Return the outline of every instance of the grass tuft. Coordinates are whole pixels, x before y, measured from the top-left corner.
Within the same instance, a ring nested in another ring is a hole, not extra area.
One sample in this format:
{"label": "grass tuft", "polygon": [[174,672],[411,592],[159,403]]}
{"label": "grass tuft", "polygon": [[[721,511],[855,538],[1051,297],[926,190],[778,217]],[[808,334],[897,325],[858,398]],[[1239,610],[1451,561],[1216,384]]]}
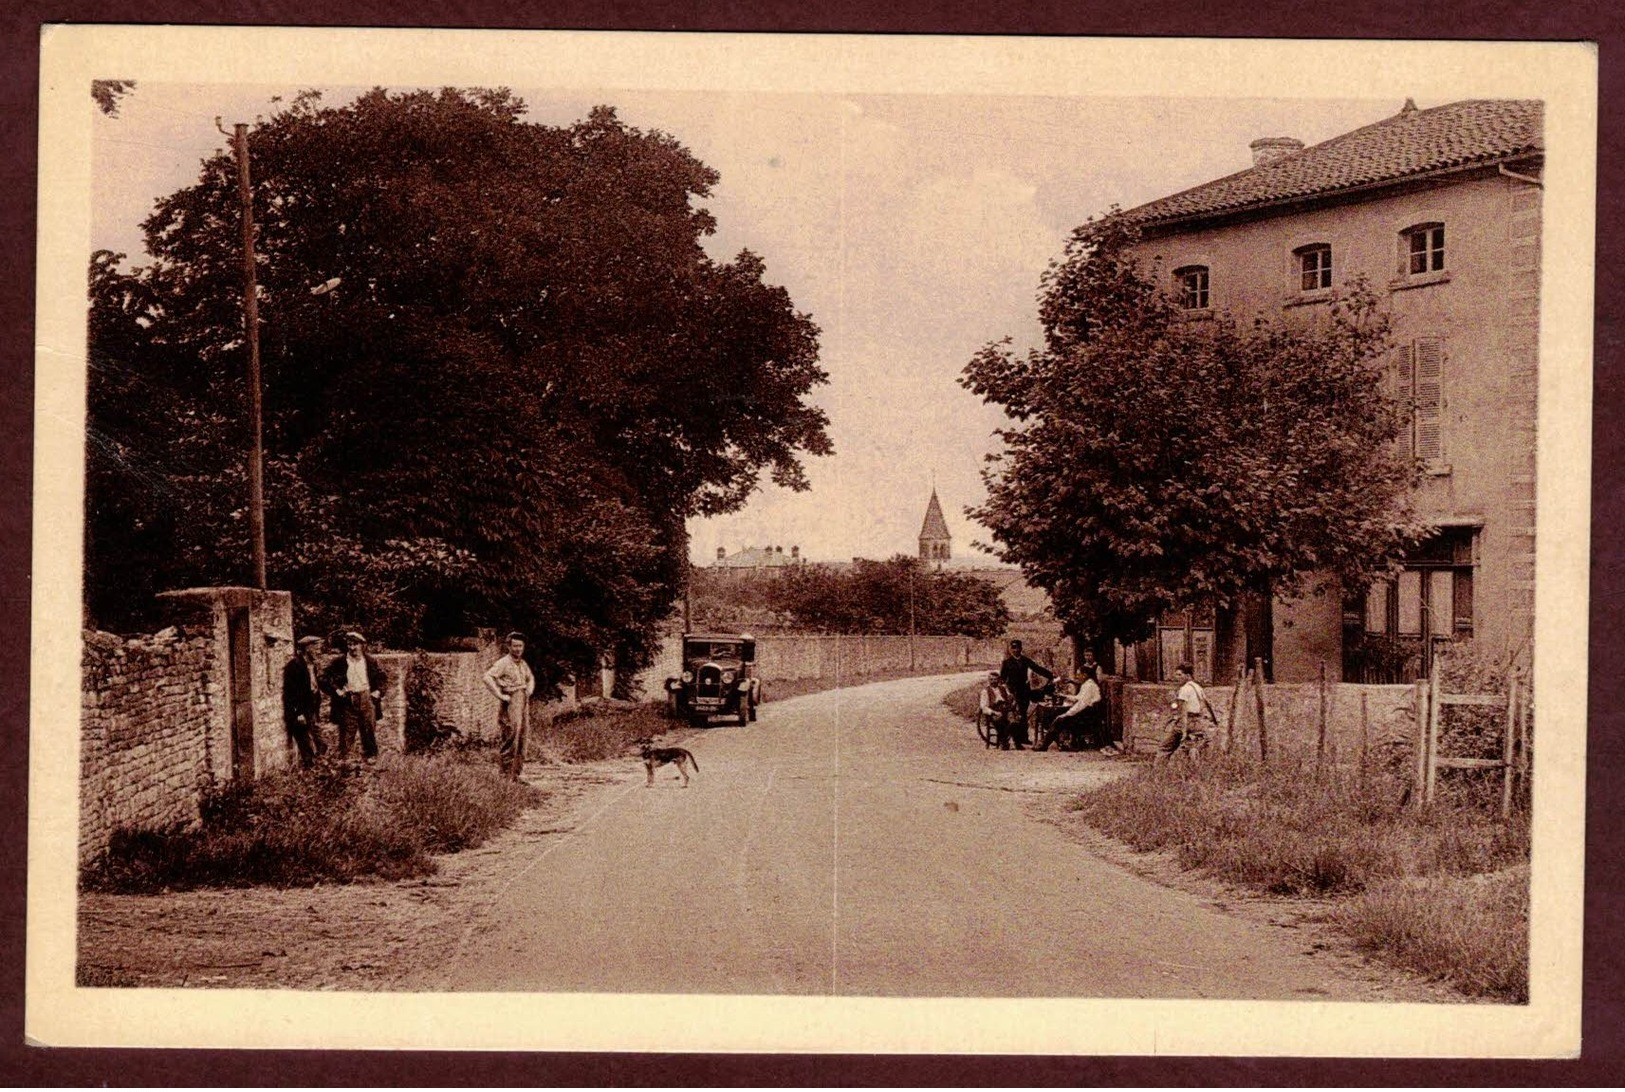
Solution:
{"label": "grass tuft", "polygon": [[262,885],[293,887],[366,878],[401,879],[433,874],[436,867],[429,854],[468,848],[486,840],[539,800],[535,789],[503,779],[487,755],[482,760],[471,751],[426,757],[389,755],[370,771],[331,763],[309,771],[288,771],[230,787],[206,800],[196,829],[115,830],[108,851],[83,874],[85,888],[125,893]]}
{"label": "grass tuft", "polygon": [[1438,875],[1381,880],[1337,910],[1335,918],[1363,949],[1381,954],[1431,978],[1446,981],[1466,993],[1524,1003],[1528,998],[1528,947],[1529,867],[1519,866],[1484,875]]}
{"label": "grass tuft", "polygon": [[643,703],[632,707],[620,706],[585,705],[557,716],[539,741],[543,753],[553,760],[566,763],[584,763],[625,756],[638,740],[659,738],[681,724],[666,717],[663,705],[656,703]]}

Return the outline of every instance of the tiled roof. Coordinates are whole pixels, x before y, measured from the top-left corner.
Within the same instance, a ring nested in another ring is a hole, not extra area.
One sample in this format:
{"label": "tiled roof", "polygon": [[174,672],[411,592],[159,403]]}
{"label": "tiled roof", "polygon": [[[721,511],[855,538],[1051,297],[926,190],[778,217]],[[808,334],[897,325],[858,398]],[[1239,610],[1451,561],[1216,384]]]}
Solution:
{"label": "tiled roof", "polygon": [[753,568],[776,567],[800,563],[801,558],[784,553],[782,548],[775,549],[771,547],[748,547],[713,563],[716,568]]}
{"label": "tiled roof", "polygon": [[933,489],[919,538],[923,540],[942,540],[951,538],[948,530],[936,492]]}
{"label": "tiled roof", "polygon": [[1418,111],[1410,103],[1401,113],[1270,162],[1125,211],[1124,216],[1144,224],[1231,213],[1307,197],[1402,180],[1409,177],[1488,163],[1543,150],[1543,103],[1529,100],[1469,100]]}

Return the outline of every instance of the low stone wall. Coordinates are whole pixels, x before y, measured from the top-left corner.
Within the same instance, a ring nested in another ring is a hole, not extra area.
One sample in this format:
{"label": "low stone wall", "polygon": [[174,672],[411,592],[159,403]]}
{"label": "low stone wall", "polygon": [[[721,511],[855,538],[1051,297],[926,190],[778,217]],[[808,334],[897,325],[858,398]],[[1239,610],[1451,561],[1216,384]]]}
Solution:
{"label": "low stone wall", "polygon": [[[154,634],[123,636],[88,630],[83,637],[81,675],[79,859],[85,863],[101,855],[116,828],[159,829],[197,820],[203,794],[237,776],[254,776],[285,767],[292,751],[280,715],[281,671],[292,651],[291,598],[284,592],[229,587],[189,589],[159,595],[161,617],[172,623]],[[244,729],[236,738],[243,752],[234,756],[232,632],[236,631],[242,670],[237,679]]]}
{"label": "low stone wall", "polygon": [[[773,634],[756,637],[758,675],[768,687],[775,681],[835,680],[887,673],[943,674],[999,664],[1005,654],[1007,638],[976,639],[949,635],[805,635]],[[664,640],[650,668],[638,675],[637,684],[644,699],[660,697],[666,679],[681,672],[681,637],[673,636]],[[1057,633],[1023,635],[1028,656],[1060,673],[1072,671],[1071,644]]]}
{"label": "low stone wall", "polygon": [[84,863],[104,852],[114,828],[162,828],[197,820],[201,793],[211,784],[211,745],[219,747],[217,726],[223,726],[228,695],[216,677],[218,665],[210,626],[172,627],[149,636],[124,637],[90,630],[83,635],[79,855]]}
{"label": "low stone wall", "polygon": [[[1385,749],[1413,747],[1416,734],[1416,689],[1408,685],[1338,684],[1327,686],[1326,752],[1328,762],[1358,762],[1362,745],[1373,754]],[[1274,684],[1264,686],[1265,723],[1270,754],[1313,759],[1318,745],[1320,698],[1319,684]],[[1153,751],[1163,736],[1175,688],[1167,684],[1129,684],[1122,687],[1122,737],[1129,749]],[[1234,721],[1235,746],[1258,752],[1258,722],[1254,691],[1244,688]],[[1228,721],[1235,687],[1206,687],[1206,693],[1223,728]]]}

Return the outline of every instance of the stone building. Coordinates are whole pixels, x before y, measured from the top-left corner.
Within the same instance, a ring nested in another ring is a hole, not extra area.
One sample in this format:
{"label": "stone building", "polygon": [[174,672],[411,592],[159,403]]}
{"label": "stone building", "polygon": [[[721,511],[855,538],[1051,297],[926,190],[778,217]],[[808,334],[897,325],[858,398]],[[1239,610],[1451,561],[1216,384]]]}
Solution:
{"label": "stone building", "polygon": [[1535,448],[1543,145],[1541,102],[1475,99],[1422,110],[1409,101],[1393,116],[1311,147],[1282,136],[1253,141],[1251,168],[1127,211],[1142,229],[1141,256],[1163,276],[1194,322],[1223,312],[1278,321],[1312,319],[1350,278],[1363,274],[1385,297],[1396,343],[1390,378],[1411,409],[1406,444],[1427,467],[1416,503],[1437,533],[1408,559],[1400,576],[1365,590],[1318,586],[1318,593],[1264,605],[1247,619],[1210,611],[1163,618],[1155,637],[1123,653],[1126,674],[1164,679],[1180,659],[1192,660],[1203,678],[1229,679],[1249,654],[1267,657],[1279,682],[1314,678],[1322,661],[1351,681],[1402,681],[1424,671],[1440,643],[1469,640],[1495,657],[1520,655],[1533,639]]}

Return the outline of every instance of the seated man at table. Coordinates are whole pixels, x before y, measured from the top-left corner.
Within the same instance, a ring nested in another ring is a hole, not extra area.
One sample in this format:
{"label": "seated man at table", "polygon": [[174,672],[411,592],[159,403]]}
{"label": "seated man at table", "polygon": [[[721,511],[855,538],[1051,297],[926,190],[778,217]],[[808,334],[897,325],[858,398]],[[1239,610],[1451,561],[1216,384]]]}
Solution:
{"label": "seated man at table", "polygon": [[1102,714],[1101,694],[1092,665],[1080,665],[1078,673],[1078,690],[1068,707],[1052,719],[1037,750],[1044,751],[1064,732],[1072,732],[1082,741],[1081,746],[1089,748],[1106,746],[1101,741],[1103,720]]}

